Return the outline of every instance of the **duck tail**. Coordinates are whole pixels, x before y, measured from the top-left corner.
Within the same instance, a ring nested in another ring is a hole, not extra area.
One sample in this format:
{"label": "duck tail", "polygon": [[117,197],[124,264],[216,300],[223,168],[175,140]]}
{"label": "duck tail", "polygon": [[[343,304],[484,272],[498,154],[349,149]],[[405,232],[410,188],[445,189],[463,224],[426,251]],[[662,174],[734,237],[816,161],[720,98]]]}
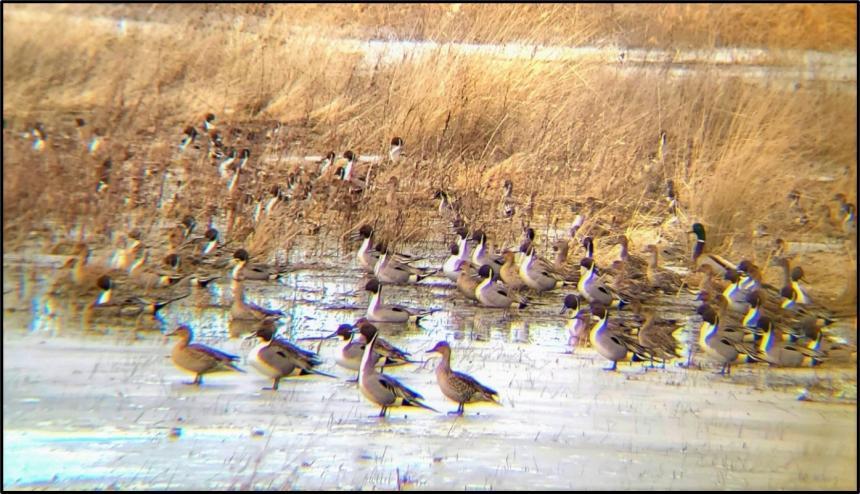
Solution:
{"label": "duck tail", "polygon": [[432,269],[428,271],[427,271],[422,274],[416,276],[416,282],[420,282],[422,280],[435,274],[440,270],[437,269]]}
{"label": "duck tail", "polygon": [[312,369],[302,369],[300,375],[318,375],[331,378],[337,379],[338,377],[334,375],[330,374],[314,369],[310,368]]}
{"label": "duck tail", "polygon": [[407,406],[413,406],[423,408],[432,411],[436,413],[440,413],[439,411],[422,402],[417,399],[411,400],[404,400],[404,404]]}

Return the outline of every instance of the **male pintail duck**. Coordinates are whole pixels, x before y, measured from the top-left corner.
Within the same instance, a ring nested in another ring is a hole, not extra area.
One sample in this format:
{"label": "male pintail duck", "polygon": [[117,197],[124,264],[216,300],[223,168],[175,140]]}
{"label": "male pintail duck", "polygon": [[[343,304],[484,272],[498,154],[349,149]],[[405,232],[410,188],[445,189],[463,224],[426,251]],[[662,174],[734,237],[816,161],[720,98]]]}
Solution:
{"label": "male pintail duck", "polygon": [[193,143],[196,138],[198,134],[197,130],[193,126],[189,126],[184,129],[183,133],[183,137],[180,143],[179,148],[181,152],[188,148]]}
{"label": "male pintail duck", "polygon": [[482,265],[478,273],[483,279],[475,289],[475,294],[477,299],[483,306],[495,308],[509,308],[513,304],[517,304],[520,309],[527,307],[527,300],[523,296],[512,293],[504,286],[494,280],[493,269],[488,265]]}
{"label": "male pintail duck", "polygon": [[379,281],[384,283],[401,284],[412,282],[416,283],[436,273],[435,269],[413,267],[395,260],[393,255],[386,252],[381,255],[374,268],[374,274]]}
{"label": "male pintail duck", "polygon": [[759,316],[757,323],[758,328],[762,330],[764,336],[760,343],[760,349],[767,357],[767,361],[773,365],[783,367],[797,367],[802,364],[804,357],[808,357],[812,359],[819,360],[826,358],[826,354],[813,348],[809,348],[798,342],[783,341],[782,330],[773,324],[771,320],[766,316]]}
{"label": "male pintail duck", "polygon": [[844,233],[849,234],[856,232],[856,206],[852,203],[848,202],[846,195],[843,193],[838,193],[834,195],[834,200],[838,202],[839,208],[839,221]]}
{"label": "male pintail duck", "polygon": [[248,263],[249,255],[245,249],[238,249],[234,254],[232,262],[235,264],[232,274],[233,279],[248,280],[276,280],[289,270],[282,266],[277,267],[262,263]]}
{"label": "male pintail duck", "polygon": [[442,271],[446,278],[455,282],[460,273],[462,265],[459,255],[459,247],[455,242],[449,245],[450,254],[446,259],[442,266]]}
{"label": "male pintail duck", "polygon": [[202,125],[205,131],[209,132],[215,129],[215,125],[214,123],[216,116],[212,113],[207,113],[204,118]]}
{"label": "male pintail duck", "polygon": [[473,233],[472,239],[478,242],[478,244],[472,253],[472,263],[479,268],[482,266],[487,265],[491,266],[493,271],[497,276],[503,264],[503,259],[498,256],[492,255],[488,252],[487,239],[486,235],[482,230],[478,230]]}
{"label": "male pintail duck", "polygon": [[453,243],[450,246],[450,255],[443,264],[442,269],[444,275],[450,280],[456,282],[461,273],[462,267],[464,262],[469,262],[468,256],[463,257],[460,245]]}
{"label": "male pintail duck", "polygon": [[791,271],[790,277],[791,281],[791,286],[795,293],[795,302],[802,305],[808,305],[812,303],[811,299],[800,283],[800,281],[805,281],[803,269],[799,266],[795,266]]}
{"label": "male pintail duck", "polygon": [[568,294],[563,301],[563,306],[561,312],[563,315],[569,308],[573,311],[570,317],[571,324],[568,329],[569,334],[569,338],[568,342],[573,349],[580,346],[587,346],[589,342],[589,335],[590,329],[587,323],[587,315],[582,312],[581,307],[581,299],[575,294]]}
{"label": "male pintail duck", "polygon": [[592,304],[597,304],[605,306],[617,306],[617,308],[621,308],[629,302],[615,295],[611,289],[598,277],[593,259],[586,257],[581,260],[581,266],[586,268],[586,272],[580,278],[577,285],[577,289],[580,295]]}
{"label": "male pintail duck", "polygon": [[334,378],[335,376],[314,369],[323,362],[318,354],[298,347],[286,340],[275,336],[276,329],[272,320],[265,320],[261,327],[245,339],[257,337],[262,341],[248,354],[248,359],[252,367],[264,375],[273,379],[273,384],[271,388],[263,388],[274,390],[278,389],[280,379],[292,375],[305,375],[314,374]]}
{"label": "male pintail duck", "polygon": [[[218,279],[222,276],[209,272],[199,271],[188,275],[192,287],[205,288],[213,281]],[[170,268],[176,273],[179,274],[182,266],[181,256],[174,252],[167,255],[163,260],[165,265]]]}
{"label": "male pintail duck", "polygon": [[379,417],[384,417],[389,407],[408,406],[424,408],[438,413],[438,411],[422,402],[423,396],[405,386],[396,379],[388,375],[379,373],[376,369],[376,360],[374,349],[379,334],[377,328],[368,322],[361,322],[359,326],[359,331],[367,341],[359,370],[359,389],[365,398],[381,407]]}
{"label": "male pintail duck", "polygon": [[366,315],[368,321],[375,322],[404,323],[408,321],[410,317],[416,317],[417,324],[421,318],[434,312],[436,310],[421,311],[400,306],[384,305],[382,300],[381,289],[381,285],[377,279],[370,279],[365,286],[365,290],[371,292],[371,296]]}
{"label": "male pintail duck", "polygon": [[[384,365],[398,365],[408,363],[416,364],[416,361],[411,358],[411,353],[401,349],[395,346],[383,338],[379,337],[373,350],[387,359]],[[362,324],[371,322],[366,318],[362,317],[357,319],[354,325],[354,328],[359,328]]]}
{"label": "male pintail duck", "polygon": [[243,281],[241,278],[234,278],[231,283],[232,284],[233,300],[230,313],[233,320],[254,320],[277,319],[286,315],[282,310],[268,309],[246,300]]}
{"label": "male pintail duck", "polygon": [[[821,329],[820,321],[814,317],[807,317],[798,323],[795,328],[801,332],[801,341],[805,343],[807,348],[825,354],[829,362],[846,362],[851,360],[852,355],[856,354],[856,346],[843,341],[838,341],[829,336],[826,336]],[[818,359],[813,358],[810,365],[814,366],[822,362]]]}
{"label": "male pintail duck", "polygon": [[556,288],[562,284],[562,279],[544,262],[539,261],[534,250],[534,246],[530,246],[524,258],[519,267],[518,274],[523,283],[530,288],[538,292],[544,292]]}
{"label": "male pintail duck", "polygon": [[231,147],[229,151],[222,161],[218,164],[218,168],[219,176],[223,179],[229,178],[233,163],[237,160],[238,153],[236,149]]}
{"label": "male pintail duck", "polygon": [[[377,263],[383,253],[373,247],[373,240],[374,230],[370,225],[364,224],[359,229],[357,233],[350,235],[350,239],[355,239],[362,238],[363,240],[357,254],[357,259],[360,265],[366,269],[368,273],[373,273]],[[394,260],[404,264],[408,264],[423,259],[400,253],[393,253]]]}
{"label": "male pintail duck", "polygon": [[654,358],[662,359],[662,367],[665,368],[666,360],[674,358],[680,358],[679,347],[678,341],[674,338],[673,333],[679,328],[672,326],[660,326],[655,323],[653,310],[645,312],[645,320],[638,332],[638,337],[640,345],[647,350],[649,356],[651,361],[651,367],[654,367]]}
{"label": "male pintail duck", "polygon": [[442,356],[435,370],[438,384],[443,394],[453,401],[458,403],[458,409],[454,412],[449,412],[449,414],[463,415],[465,403],[486,402],[491,402],[499,404],[499,396],[496,391],[483,385],[472,377],[462,372],[453,371],[450,366],[451,349],[447,341],[441,341],[425,353],[438,353]]}
{"label": "male pintail duck", "polygon": [[195,380],[189,384],[201,385],[203,375],[216,372],[231,371],[246,372],[234,364],[241,358],[201,344],[190,343],[193,337],[193,333],[190,327],[186,325],[180,325],[173,331],[165,336],[176,336],[180,338],[170,354],[175,365],[196,375]]}
{"label": "male pintail duck", "polygon": [[389,160],[392,162],[397,162],[403,155],[403,150],[404,142],[402,138],[398,137],[392,137],[390,148],[388,154]]}
{"label": "male pintail duck", "polygon": [[767,356],[757,348],[755,344],[744,341],[744,333],[736,328],[721,327],[719,315],[708,304],[702,304],[696,311],[702,316],[703,323],[700,333],[699,346],[722,364],[720,374],[730,374],[731,365],[741,353],[747,354],[755,360],[762,361],[767,361]]}
{"label": "male pintail duck", "polygon": [[[336,363],[342,367],[350,370],[359,371],[361,361],[367,342],[362,334],[355,329],[365,319],[361,318],[355,325],[341,324],[334,333],[325,337],[327,339],[341,337],[345,343],[336,359]],[[385,340],[379,339],[374,352],[376,356],[375,365],[379,367],[396,366],[415,362],[410,358],[410,354],[392,345]]]}
{"label": "male pintail duck", "polygon": [[647,350],[640,345],[636,338],[623,332],[611,327],[608,322],[608,311],[606,307],[602,305],[596,304],[592,306],[592,314],[600,319],[594,325],[590,332],[589,338],[592,345],[598,352],[602,356],[612,362],[612,366],[603,370],[616,371],[618,361],[623,360],[627,358],[628,353],[633,353],[640,356],[647,356]]}

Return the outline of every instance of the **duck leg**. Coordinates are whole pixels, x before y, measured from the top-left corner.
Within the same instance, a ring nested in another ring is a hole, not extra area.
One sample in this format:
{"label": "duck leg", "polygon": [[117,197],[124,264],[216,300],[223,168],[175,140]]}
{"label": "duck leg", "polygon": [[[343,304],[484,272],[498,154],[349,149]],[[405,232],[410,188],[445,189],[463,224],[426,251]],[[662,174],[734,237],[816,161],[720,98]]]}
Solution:
{"label": "duck leg", "polygon": [[448,415],[451,415],[462,416],[464,412],[464,403],[460,402],[457,410],[448,412]]}
{"label": "duck leg", "polygon": [[194,380],[191,384],[194,385],[202,385],[202,374],[197,374]]}
{"label": "duck leg", "polygon": [[266,390],[270,390],[277,391],[279,386],[280,377],[273,379],[273,385],[270,387],[264,387],[261,389]]}

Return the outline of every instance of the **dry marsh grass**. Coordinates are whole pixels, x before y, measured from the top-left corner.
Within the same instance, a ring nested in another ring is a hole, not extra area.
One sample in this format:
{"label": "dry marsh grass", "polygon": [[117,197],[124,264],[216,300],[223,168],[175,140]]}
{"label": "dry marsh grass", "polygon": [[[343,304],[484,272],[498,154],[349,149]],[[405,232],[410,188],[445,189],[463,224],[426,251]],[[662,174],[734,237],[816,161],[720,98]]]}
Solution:
{"label": "dry marsh grass", "polygon": [[[829,91],[826,86],[785,92],[704,71],[679,79],[659,70],[631,75],[596,61],[550,62],[522,59],[502,61],[449,51],[444,45],[426,54],[407,54],[396,63],[373,62],[293,27],[331,24],[347,31],[382,22],[398,35],[472,41],[512,40],[586,42],[628,31],[628,43],[671,47],[769,43],[779,47],[842,49],[856,42],[856,9],[845,6],[766,6],[769,17],[738,10],[748,6],[546,6],[480,7],[476,5],[450,6],[334,6],[327,10],[303,6],[173,6],[153,6],[145,15],[186,15],[189,23],[128,25],[122,34],[110,21],[72,21],[66,16],[93,9],[107,14],[132,7],[68,6],[52,10],[15,6],[4,8],[4,117],[11,127],[4,130],[4,249],[47,220],[68,228],[84,221],[92,232],[153,225],[159,215],[177,219],[188,212],[202,218],[226,214],[237,219],[231,241],[251,241],[261,254],[289,240],[300,230],[341,233],[365,221],[374,221],[396,241],[428,240],[439,233],[426,228],[433,190],[444,187],[467,204],[471,222],[503,240],[517,236],[521,224],[541,217],[552,223],[583,209],[586,197],[600,198],[591,214],[632,230],[654,228],[666,179],[673,179],[688,218],[707,224],[711,248],[737,254],[749,253],[752,227],[761,223],[792,241],[837,233],[821,212],[838,190],[856,202],[856,93]],[[367,194],[357,203],[333,187],[318,188],[310,198],[282,205],[282,214],[265,226],[272,236],[260,235],[247,220],[254,198],[264,197],[273,182],[284,184],[293,168],[282,157],[353,149],[363,154],[384,154],[393,134],[404,137],[410,158],[399,164],[376,167],[374,182],[383,192]],[[237,193],[228,195],[204,153],[177,154],[181,130],[212,110],[228,144],[251,148],[257,174],[242,182]],[[520,210],[534,197],[533,219],[519,212],[513,223],[497,218],[503,180],[511,178]],[[188,183],[176,199],[159,208],[153,200],[167,171],[182,170]],[[73,118],[86,118],[85,134],[99,128],[106,141],[94,156],[84,151]],[[50,145],[37,154],[19,134],[38,120],[46,125]],[[802,204],[815,214],[811,224],[797,226],[785,195],[794,188],[802,192]],[[114,179],[107,195],[95,193],[100,168],[110,158]],[[669,136],[662,163],[652,160],[661,130]],[[383,187],[393,175],[401,180],[392,205]],[[789,27],[818,35],[790,37]],[[53,27],[50,41],[40,34],[50,22]],[[843,23],[853,15],[853,39]],[[275,121],[285,125],[281,134],[272,134]],[[712,30],[694,30],[707,22],[718,26]],[[667,15],[645,16],[654,7]],[[242,136],[229,134],[230,128],[242,128]],[[55,228],[46,238],[64,235]],[[570,35],[554,31],[565,25]],[[229,16],[243,13],[241,23]]]}

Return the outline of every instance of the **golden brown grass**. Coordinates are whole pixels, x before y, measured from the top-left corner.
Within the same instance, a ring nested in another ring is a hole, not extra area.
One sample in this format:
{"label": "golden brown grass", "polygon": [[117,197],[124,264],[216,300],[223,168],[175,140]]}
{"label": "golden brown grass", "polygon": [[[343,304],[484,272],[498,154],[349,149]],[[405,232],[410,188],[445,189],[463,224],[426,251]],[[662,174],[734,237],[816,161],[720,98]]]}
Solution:
{"label": "golden brown grass", "polygon": [[[800,190],[806,208],[814,212],[840,190],[856,202],[856,93],[829,90],[826,83],[788,93],[707,72],[681,79],[656,70],[632,76],[596,61],[550,62],[522,59],[504,61],[450,52],[443,47],[423,55],[408,54],[396,63],[365,63],[362,56],[308,34],[313,26],[333,26],[335,34],[383,23],[396,35],[465,41],[589,42],[614,38],[634,45],[682,47],[745,44],[842,49],[856,42],[854,7],[839,6],[757,6],[772,15],[755,14],[734,6],[527,6],[420,6],[335,6],[325,10],[306,6],[222,7],[156,6],[144,13],[127,7],[60,7],[58,11],[13,5],[17,15],[4,20],[4,115],[12,128],[4,131],[4,247],[49,220],[65,228],[85,220],[91,231],[152,226],[159,215],[177,219],[189,212],[200,220],[232,210],[238,221],[231,240],[254,242],[255,250],[268,251],[291,239],[299,225],[338,235],[364,221],[374,221],[397,241],[436,238],[440,232],[426,229],[433,189],[444,187],[468,203],[470,220],[498,239],[513,239],[523,221],[566,221],[589,195],[603,200],[593,211],[632,231],[649,229],[667,178],[673,179],[690,222],[697,220],[708,225],[711,248],[742,255],[750,251],[752,227],[762,222],[791,241],[825,235],[829,227],[815,215],[811,226],[795,226],[786,195],[790,189]],[[261,197],[273,182],[284,183],[290,166],[281,161],[283,154],[304,155],[351,148],[363,154],[383,154],[392,135],[404,136],[411,158],[398,165],[377,167],[376,184],[400,177],[399,203],[380,215],[374,211],[386,201],[385,193],[369,194],[358,204],[322,187],[308,201],[293,201],[267,228],[272,238],[254,234],[245,217],[254,208],[246,196]],[[228,144],[252,148],[254,166],[268,175],[241,184],[241,192],[229,197],[206,157],[176,152],[182,128],[199,120],[212,110]],[[128,25],[123,36],[111,22],[74,24],[63,16],[89,10],[189,20],[180,24]],[[536,199],[534,217],[502,222],[497,216],[501,182],[511,178],[521,211],[532,194]],[[178,199],[157,210],[152,199],[168,169],[174,178],[184,173],[189,185]],[[76,115],[87,119],[87,132],[98,127],[108,138],[95,157],[85,153],[73,126]],[[36,121],[45,122],[51,145],[39,154],[16,135]],[[95,193],[99,166],[110,157],[115,179],[107,194]],[[670,136],[663,163],[652,162],[661,129]],[[230,127],[256,132],[257,139],[229,140]],[[287,125],[278,138],[265,139],[275,120]],[[39,34],[47,23],[55,23],[50,41]],[[822,174],[834,177],[832,183],[817,180]],[[645,15],[654,7],[666,15]],[[43,236],[59,235],[55,225]]]}
{"label": "golden brown grass", "polygon": [[239,16],[261,16],[275,19],[293,32],[304,30],[323,32],[331,36],[347,36],[359,38],[387,38],[488,43],[523,41],[551,44],[582,43],[608,43],[631,47],[658,48],[700,48],[748,46],[752,47],[830,50],[853,50],[856,46],[857,7],[850,4],[673,4],[515,4],[493,5],[465,4],[342,4],[321,6],[312,4],[270,5],[162,5],[148,6],[130,5],[66,6],[64,11],[153,19],[180,19],[183,23],[199,26],[212,22],[228,22]]}

